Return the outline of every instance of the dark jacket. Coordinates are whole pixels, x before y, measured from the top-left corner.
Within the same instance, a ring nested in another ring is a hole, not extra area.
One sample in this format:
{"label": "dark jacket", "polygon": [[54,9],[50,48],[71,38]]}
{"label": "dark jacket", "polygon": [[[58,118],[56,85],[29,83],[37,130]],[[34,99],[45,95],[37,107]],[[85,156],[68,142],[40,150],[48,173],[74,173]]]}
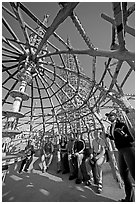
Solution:
{"label": "dark jacket", "polygon": [[85,147],[85,142],[82,140],[76,140],[74,144],[74,153],[79,152],[83,149],[84,151]]}
{"label": "dark jacket", "polygon": [[134,144],[134,139],[130,133],[125,123],[121,122],[118,120],[117,120],[115,125],[113,133],[112,132],[112,126],[111,124],[110,130],[110,134],[109,138],[115,141],[116,148],[119,150],[119,149],[128,147],[132,147]]}
{"label": "dark jacket", "polygon": [[34,152],[34,146],[32,145],[27,145],[25,148],[25,153],[27,157],[33,156]]}

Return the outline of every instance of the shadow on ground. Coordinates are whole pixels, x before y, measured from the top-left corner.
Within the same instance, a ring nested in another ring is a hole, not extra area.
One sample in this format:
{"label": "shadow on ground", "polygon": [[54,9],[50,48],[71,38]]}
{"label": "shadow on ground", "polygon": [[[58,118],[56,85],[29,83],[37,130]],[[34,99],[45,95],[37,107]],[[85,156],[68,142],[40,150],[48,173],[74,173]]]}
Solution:
{"label": "shadow on ground", "polygon": [[[34,158],[34,162],[31,166],[32,170],[28,173],[17,174],[17,173],[14,169],[14,165],[10,165],[10,172],[7,176],[5,184],[3,187],[2,192],[2,201],[5,202],[114,202],[118,199],[114,199],[117,192],[114,192],[115,188],[112,185],[112,189],[109,188],[111,187],[104,186],[104,191],[107,191],[108,195],[108,197],[106,193],[103,193],[99,195],[96,192],[96,187],[94,186],[85,186],[84,184],[76,185],[74,179],[73,181],[69,181],[68,176],[69,178],[69,174],[61,175],[63,174],[57,174],[55,170],[56,166],[55,161],[54,161],[49,170],[49,171],[43,174],[40,170],[40,167],[38,158]],[[116,198],[120,197],[121,195],[120,193]],[[113,196],[111,196],[111,192]],[[109,194],[110,189],[111,191]]]}

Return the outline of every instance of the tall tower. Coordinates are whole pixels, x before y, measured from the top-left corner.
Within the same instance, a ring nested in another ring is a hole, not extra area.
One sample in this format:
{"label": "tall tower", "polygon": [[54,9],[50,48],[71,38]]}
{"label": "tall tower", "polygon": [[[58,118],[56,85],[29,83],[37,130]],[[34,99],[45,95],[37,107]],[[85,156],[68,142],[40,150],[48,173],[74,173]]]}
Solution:
{"label": "tall tower", "polygon": [[[91,84],[87,82],[83,79],[80,79],[78,92],[80,96],[80,98],[78,95],[76,96],[72,99],[73,101],[65,103],[66,104],[62,107],[67,111],[75,109],[73,108],[78,108],[82,103],[90,89]],[[75,118],[76,120],[71,123],[71,129],[75,132],[83,132],[84,128],[84,125],[81,119],[78,119],[78,118],[80,115],[80,109],[79,111],[72,113],[69,114],[69,117],[70,121],[74,119]],[[71,72],[67,73],[65,70],[61,70],[60,73],[61,77],[68,80],[69,84],[75,88],[75,90],[77,89],[78,81],[78,76],[75,74]],[[76,64],[74,58],[72,54],[66,54],[62,57],[64,57],[65,64],[67,68],[73,71],[77,72],[77,69]],[[67,94],[70,98],[71,97],[74,95],[74,90],[68,85],[69,86],[65,86],[64,90]],[[79,61],[78,60],[76,55],[75,57],[77,61],[77,65],[80,73],[84,74],[83,69],[80,65]],[[66,98],[65,94],[59,94],[60,99],[63,104],[66,100],[67,101],[67,96]],[[63,124],[62,122],[62,127],[61,127],[63,131],[61,132],[63,132],[67,129],[68,131],[68,128],[65,127],[69,125],[66,125],[65,123],[65,119]],[[68,37],[67,42],[67,44],[71,47],[70,41]],[[62,83],[60,85],[62,86],[64,82],[60,82]],[[63,119],[66,117],[64,116],[61,118]]]}
{"label": "tall tower", "polygon": [[[24,115],[21,111],[21,109],[23,101],[25,101],[29,100],[29,96],[26,92],[27,84],[32,85],[33,81],[33,77],[36,73],[35,69],[36,65],[31,58],[30,53],[29,55],[28,48],[26,47],[24,47],[27,54],[26,59],[19,64],[18,69],[19,70],[18,73],[17,77],[19,82],[20,82],[20,85],[18,90],[13,90],[10,92],[10,96],[14,99],[12,107],[12,110],[6,110],[2,111],[3,116],[7,117],[6,118],[6,121],[2,131],[2,136],[4,137],[8,137],[12,138],[21,133],[22,132],[18,129],[17,128],[17,124],[19,119],[24,117]],[[29,39],[30,37],[30,43],[31,49],[30,47],[32,54],[35,50],[34,46],[35,47],[37,48],[45,31],[40,27],[39,26],[36,30],[38,34],[38,35],[34,33],[30,34]],[[47,24],[48,15],[45,15],[44,18],[43,23],[46,24]],[[45,49],[43,50],[46,50],[47,45],[45,45]],[[33,108],[32,106],[32,111],[30,112],[33,112]],[[40,35],[41,37],[37,36]],[[44,53],[39,53],[42,54]]]}

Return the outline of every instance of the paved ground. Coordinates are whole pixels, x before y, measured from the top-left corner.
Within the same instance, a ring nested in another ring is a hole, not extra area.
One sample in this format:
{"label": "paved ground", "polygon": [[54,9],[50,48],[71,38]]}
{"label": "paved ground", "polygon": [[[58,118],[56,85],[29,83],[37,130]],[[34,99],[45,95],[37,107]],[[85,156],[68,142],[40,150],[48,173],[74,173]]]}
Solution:
{"label": "paved ground", "polygon": [[34,158],[33,162],[30,167],[30,171],[27,173],[18,174],[14,169],[14,165],[10,165],[10,173],[7,175],[5,184],[2,188],[2,201],[5,202],[115,202],[124,197],[123,189],[119,188],[112,175],[108,163],[104,164],[103,169],[103,185],[104,183],[103,191],[100,195],[96,193],[96,186],[92,185],[90,187],[83,184],[75,184],[75,180],[69,181],[69,174],[62,175],[61,173],[59,174],[56,173],[56,163],[54,159],[52,164],[48,171],[44,174],[39,170],[38,165],[39,162],[37,157]]}

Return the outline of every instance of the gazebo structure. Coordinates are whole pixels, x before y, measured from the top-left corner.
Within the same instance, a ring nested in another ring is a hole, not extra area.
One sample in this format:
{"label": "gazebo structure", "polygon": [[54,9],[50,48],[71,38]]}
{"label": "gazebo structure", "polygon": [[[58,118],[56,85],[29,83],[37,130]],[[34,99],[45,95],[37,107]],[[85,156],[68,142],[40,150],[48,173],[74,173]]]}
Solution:
{"label": "gazebo structure", "polygon": [[[19,158],[19,156],[15,156],[13,149],[15,140],[22,141],[26,139],[35,137],[36,141],[41,140],[46,134],[54,138],[60,136],[65,135],[69,136],[71,132],[76,132],[85,135],[85,140],[88,141],[96,129],[105,132],[109,124],[104,116],[105,111],[109,111],[113,110],[124,120],[128,123],[131,132],[134,134],[135,122],[135,110],[131,103],[135,98],[135,93],[125,93],[124,88],[126,84],[132,77],[135,70],[135,57],[134,50],[129,51],[126,45],[126,36],[135,37],[135,30],[127,23],[135,9],[135,4],[128,7],[128,3],[124,2],[123,3],[117,2],[112,3],[113,18],[103,13],[101,15],[102,20],[109,24],[112,35],[112,41],[109,50],[102,50],[93,45],[90,38],[79,19],[76,13],[78,8],[81,3],[75,2],[58,3],[60,9],[50,25],[49,24],[50,17],[47,13],[41,21],[24,3],[18,2],[3,3],[3,16],[2,20],[3,24],[2,71],[2,89],[3,87],[2,102],[3,108],[2,113],[3,117],[2,120],[3,124],[2,135],[3,141],[9,139],[12,147],[7,156],[3,156],[3,162],[8,161],[14,158]],[[64,39],[58,33],[60,28],[67,19],[71,19],[70,23],[74,26],[81,41],[85,43],[86,49],[81,49],[73,48],[73,43],[71,43],[71,35]],[[84,70],[82,63],[81,57],[90,57],[91,65],[91,76],[87,76]],[[97,63],[100,58],[105,59],[101,69],[101,74],[97,73],[99,69]],[[125,63],[128,68],[124,69]],[[18,134],[22,136],[17,139]],[[29,135],[24,138],[25,134]]]}

